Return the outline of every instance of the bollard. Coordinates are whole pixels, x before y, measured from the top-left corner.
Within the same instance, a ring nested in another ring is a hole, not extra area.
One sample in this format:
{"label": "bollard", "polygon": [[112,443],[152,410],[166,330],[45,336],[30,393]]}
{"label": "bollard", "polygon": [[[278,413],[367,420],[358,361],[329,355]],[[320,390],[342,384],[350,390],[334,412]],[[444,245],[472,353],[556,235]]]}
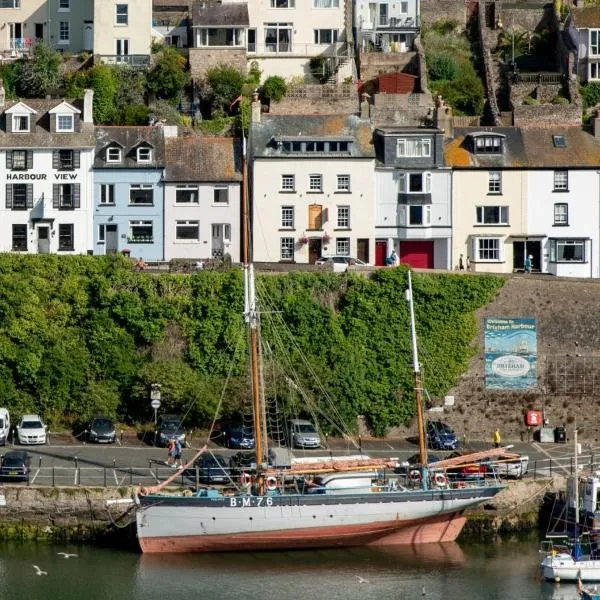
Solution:
{"label": "bollard", "polygon": [[133,485],[133,470],[131,466],[130,465],[129,471],[130,469],[130,485]]}
{"label": "bollard", "polygon": [[83,439],[82,444],[85,446],[88,439],[88,437],[89,433],[87,429],[83,431]]}
{"label": "bollard", "polygon": [[537,468],[537,460],[538,459],[534,460],[534,464],[533,477],[534,481],[536,480]]}
{"label": "bollard", "polygon": [[121,428],[120,433],[120,440],[122,446],[123,440],[123,436],[124,432]]}
{"label": "bollard", "polygon": [[591,471],[595,470],[594,469],[594,456],[595,455],[591,454]]}
{"label": "bollard", "polygon": [[39,458],[38,469],[41,469],[42,463],[42,457],[40,456]]}
{"label": "bollard", "polygon": [[104,474],[104,486],[106,489],[107,485],[107,478],[106,467],[103,468]]}
{"label": "bollard", "polygon": [[113,469],[117,470],[116,469],[116,458],[114,458],[113,461]]}
{"label": "bollard", "polygon": [[53,464],[52,469],[52,487],[55,487],[55,467]]}
{"label": "bollard", "polygon": [[199,488],[199,468],[196,464],[195,471],[195,484],[197,491]]}
{"label": "bollard", "polygon": [[359,447],[359,451],[361,455],[362,453],[362,439],[360,435],[358,437]]}

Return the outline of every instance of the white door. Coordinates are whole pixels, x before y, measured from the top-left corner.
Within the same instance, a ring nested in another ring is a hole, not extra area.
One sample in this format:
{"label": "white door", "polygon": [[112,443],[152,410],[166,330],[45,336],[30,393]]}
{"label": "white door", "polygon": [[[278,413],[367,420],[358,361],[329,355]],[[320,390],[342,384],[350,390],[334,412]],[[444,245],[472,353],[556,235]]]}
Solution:
{"label": "white door", "polygon": [[212,224],[212,235],[211,254],[213,258],[222,258],[229,249],[231,241],[231,228],[230,224]]}
{"label": "white door", "polygon": [[93,52],[93,22],[89,21],[85,21],[83,29],[83,50],[89,52]]}

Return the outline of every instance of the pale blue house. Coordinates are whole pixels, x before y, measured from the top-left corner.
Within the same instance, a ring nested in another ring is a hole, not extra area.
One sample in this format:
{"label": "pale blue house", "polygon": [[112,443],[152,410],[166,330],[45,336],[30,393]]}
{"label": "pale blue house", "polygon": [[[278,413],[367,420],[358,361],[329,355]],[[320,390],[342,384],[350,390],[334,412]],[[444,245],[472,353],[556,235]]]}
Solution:
{"label": "pale blue house", "polygon": [[133,257],[151,261],[164,259],[164,195],[163,174],[165,162],[164,137],[172,129],[159,124],[154,126],[132,127],[96,127],[96,144],[94,164],[94,254],[105,254],[126,251]]}

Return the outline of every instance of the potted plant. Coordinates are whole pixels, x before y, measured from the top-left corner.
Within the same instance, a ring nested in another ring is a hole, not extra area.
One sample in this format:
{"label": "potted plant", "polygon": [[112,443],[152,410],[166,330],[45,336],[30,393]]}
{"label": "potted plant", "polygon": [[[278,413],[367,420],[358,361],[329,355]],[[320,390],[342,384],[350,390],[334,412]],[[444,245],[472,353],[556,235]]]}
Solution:
{"label": "potted plant", "polygon": [[302,235],[299,239],[299,243],[302,245],[304,245],[308,243],[308,239],[306,235]]}
{"label": "potted plant", "polygon": [[328,233],[326,232],[324,232],[322,238],[322,242],[325,244],[329,243],[331,239]]}

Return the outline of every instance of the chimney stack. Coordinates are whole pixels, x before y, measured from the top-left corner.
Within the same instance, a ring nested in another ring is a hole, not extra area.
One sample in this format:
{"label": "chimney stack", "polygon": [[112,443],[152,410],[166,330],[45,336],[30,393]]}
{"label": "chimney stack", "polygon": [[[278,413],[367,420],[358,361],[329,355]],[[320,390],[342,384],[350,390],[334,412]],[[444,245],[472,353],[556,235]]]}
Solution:
{"label": "chimney stack", "polygon": [[360,118],[363,120],[370,120],[370,105],[368,99],[370,96],[366,93],[362,93],[362,100],[360,104]]}
{"label": "chimney stack", "polygon": [[444,137],[453,137],[453,118],[452,109],[450,106],[446,105],[441,95],[438,95],[436,100],[435,115],[435,126],[444,131]]}
{"label": "chimney stack", "polygon": [[83,122],[93,124],[93,101],[94,91],[91,89],[84,89],[83,114]]}
{"label": "chimney stack", "polygon": [[254,91],[253,95],[253,99],[251,105],[251,123],[261,123],[261,102],[259,99],[258,93]]}

